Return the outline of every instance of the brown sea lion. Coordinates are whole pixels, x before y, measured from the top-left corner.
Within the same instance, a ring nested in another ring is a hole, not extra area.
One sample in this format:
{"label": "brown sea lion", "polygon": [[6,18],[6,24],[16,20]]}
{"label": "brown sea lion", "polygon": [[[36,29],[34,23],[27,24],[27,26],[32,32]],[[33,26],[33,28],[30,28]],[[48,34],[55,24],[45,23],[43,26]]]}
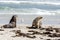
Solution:
{"label": "brown sea lion", "polygon": [[44,18],[40,16],[38,17],[37,17],[33,20],[32,25],[32,27],[37,28],[41,28],[41,24],[42,26],[41,19]]}
{"label": "brown sea lion", "polygon": [[9,23],[10,24],[3,25],[4,28],[15,28],[16,26],[16,19],[17,15],[13,15]]}
{"label": "brown sea lion", "polygon": [[13,15],[9,23],[15,24],[14,25],[16,28],[16,19],[17,15]]}

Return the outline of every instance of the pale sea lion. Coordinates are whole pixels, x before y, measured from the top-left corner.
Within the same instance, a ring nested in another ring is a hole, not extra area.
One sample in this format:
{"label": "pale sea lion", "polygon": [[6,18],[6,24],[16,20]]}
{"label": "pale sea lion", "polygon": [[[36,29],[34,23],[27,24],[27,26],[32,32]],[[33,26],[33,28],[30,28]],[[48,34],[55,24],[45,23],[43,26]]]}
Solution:
{"label": "pale sea lion", "polygon": [[54,33],[47,36],[51,37],[60,37],[60,34]]}
{"label": "pale sea lion", "polygon": [[42,23],[41,20],[43,17],[39,16],[40,17],[37,17],[33,20],[32,25],[32,27],[39,28],[41,28]]}
{"label": "pale sea lion", "polygon": [[13,15],[9,23],[10,24],[3,25],[4,28],[15,28],[16,26],[16,17],[18,16],[14,15]]}

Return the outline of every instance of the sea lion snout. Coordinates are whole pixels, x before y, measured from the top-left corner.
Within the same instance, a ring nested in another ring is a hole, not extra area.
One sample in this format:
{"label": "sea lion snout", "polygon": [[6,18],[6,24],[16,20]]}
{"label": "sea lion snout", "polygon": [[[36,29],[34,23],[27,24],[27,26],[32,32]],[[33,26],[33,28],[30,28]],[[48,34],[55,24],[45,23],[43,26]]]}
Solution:
{"label": "sea lion snout", "polygon": [[37,18],[41,19],[44,18],[40,16]]}

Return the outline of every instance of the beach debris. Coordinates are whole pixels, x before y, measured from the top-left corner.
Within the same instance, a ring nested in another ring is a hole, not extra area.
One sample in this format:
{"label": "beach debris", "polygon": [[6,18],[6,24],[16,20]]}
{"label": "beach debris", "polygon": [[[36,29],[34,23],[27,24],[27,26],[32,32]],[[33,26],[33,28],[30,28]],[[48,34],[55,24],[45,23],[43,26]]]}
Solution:
{"label": "beach debris", "polygon": [[0,31],[4,31],[4,29],[0,29]]}
{"label": "beach debris", "polygon": [[60,28],[54,28],[54,30],[58,33],[60,33]]}
{"label": "beach debris", "polygon": [[47,29],[46,27],[46,31],[53,31],[53,29],[50,25]]}
{"label": "beach debris", "polygon": [[32,36],[27,34],[28,33],[22,33],[20,32],[22,31],[19,30],[15,31],[15,33],[16,35],[12,37],[20,37],[21,36],[31,38],[36,38],[36,36]]}
{"label": "beach debris", "polygon": [[60,37],[60,34],[54,33],[47,36],[51,37]]}
{"label": "beach debris", "polygon": [[15,31],[20,32],[22,31],[18,29],[16,29],[18,30],[14,29],[16,30],[12,30],[9,32],[17,32]]}
{"label": "beach debris", "polygon": [[52,40],[50,39],[45,39],[48,40]]}
{"label": "beach debris", "polygon": [[10,24],[6,24],[1,27],[5,28],[15,28],[16,26],[16,19],[17,15],[13,15],[9,23]]}
{"label": "beach debris", "polygon": [[36,36],[25,35],[27,36],[25,37],[32,38],[36,38]]}
{"label": "beach debris", "polygon": [[44,34],[52,34],[48,31],[44,32],[42,33]]}
{"label": "beach debris", "polygon": [[26,27],[29,29],[38,29],[35,27]]}
{"label": "beach debris", "polygon": [[58,40],[60,40],[59,38]]}
{"label": "beach debris", "polygon": [[40,28],[40,30],[45,30],[47,28]]}
{"label": "beach debris", "polygon": [[27,31],[29,32],[33,32],[33,33],[29,35],[39,34],[41,35],[43,34],[37,31],[31,30]]}
{"label": "beach debris", "polygon": [[0,33],[0,35],[3,35],[3,33]]}
{"label": "beach debris", "polygon": [[37,29],[35,28],[41,28],[42,23],[41,20],[43,17],[39,16],[40,17],[37,17],[33,20],[32,25],[33,26],[29,28]]}
{"label": "beach debris", "polygon": [[44,39],[40,37],[38,37],[41,39]]}

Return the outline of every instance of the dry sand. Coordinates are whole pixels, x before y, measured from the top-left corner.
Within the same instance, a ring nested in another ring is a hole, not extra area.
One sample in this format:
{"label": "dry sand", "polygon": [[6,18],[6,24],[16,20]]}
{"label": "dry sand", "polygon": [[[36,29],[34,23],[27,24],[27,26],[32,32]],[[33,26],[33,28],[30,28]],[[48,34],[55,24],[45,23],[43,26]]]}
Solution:
{"label": "dry sand", "polygon": [[[31,36],[36,36],[36,38],[29,38],[25,36],[26,37],[21,36],[17,37],[12,37],[16,35],[14,31],[13,33],[12,30],[21,30],[22,33],[32,33],[27,31],[32,30],[40,32],[43,32],[45,30],[41,31],[40,29],[28,29],[27,26],[29,25],[17,25],[17,27],[15,28],[1,28],[5,31],[0,31],[0,40],[48,40],[46,39],[50,40],[49,39],[53,40],[57,40],[60,39],[60,37],[48,37],[44,35],[36,34]],[[47,24],[46,26],[44,25],[43,27],[47,27]],[[56,27],[57,29],[57,26],[53,26]],[[1,23],[0,27],[2,25]],[[59,27],[59,26],[58,25],[58,27]]]}

